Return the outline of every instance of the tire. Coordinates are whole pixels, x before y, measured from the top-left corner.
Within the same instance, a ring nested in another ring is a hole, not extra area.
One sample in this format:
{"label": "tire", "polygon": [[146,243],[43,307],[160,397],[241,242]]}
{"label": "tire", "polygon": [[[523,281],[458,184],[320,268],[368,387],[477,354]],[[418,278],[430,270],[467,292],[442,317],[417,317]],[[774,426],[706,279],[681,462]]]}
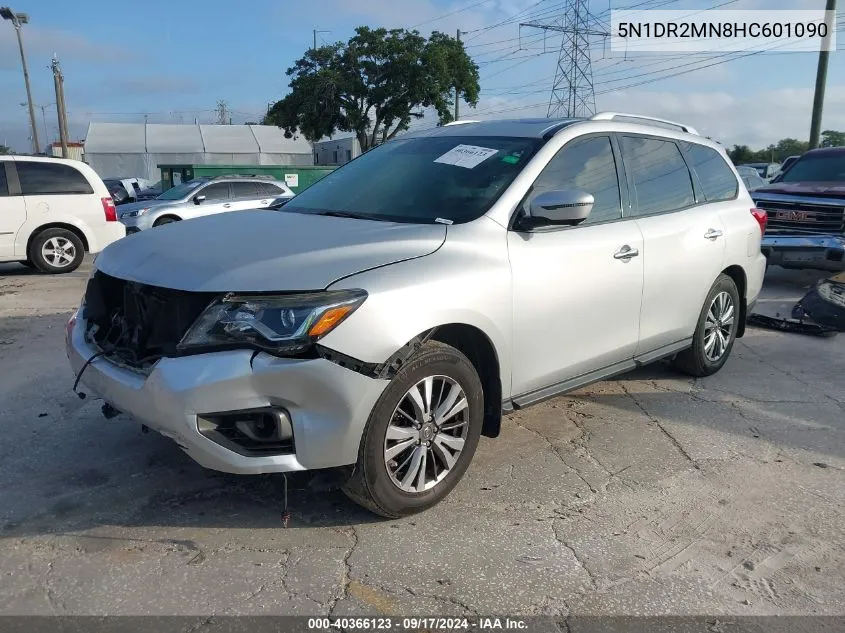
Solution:
{"label": "tire", "polygon": [[[695,377],[704,377],[714,374],[723,367],[731,353],[738,329],[740,312],[740,298],[735,282],[727,275],[721,274],[714,283],[703,305],[693,337],[693,343],[690,348],[678,354],[674,361],[675,367],[682,372]],[[722,323],[714,327],[709,324]],[[717,298],[722,303],[717,304]],[[727,305],[723,301],[730,301]]]}
{"label": "tire", "polygon": [[76,234],[66,229],[56,228],[50,228],[42,231],[35,236],[30,245],[29,252],[29,261],[41,272],[52,274],[62,274],[71,272],[77,269],[84,259],[85,251],[82,241]]}
{"label": "tire", "polygon": [[179,221],[177,218],[167,216],[158,219],[153,223],[153,227],[157,227],[160,226]]}
{"label": "tire", "polygon": [[[435,505],[447,496],[465,473],[479,442],[483,421],[483,388],[474,367],[463,354],[451,346],[430,340],[420,348],[401,368],[382,394],[372,411],[364,431],[356,464],[343,490],[354,501],[382,517],[397,518],[423,511]],[[446,406],[456,386],[456,405],[466,400],[466,407],[440,420],[443,428],[438,429],[436,417],[427,416],[423,408],[413,406],[412,389],[424,401],[428,379],[431,404],[427,408],[436,412],[439,404]],[[409,471],[420,462],[423,468],[416,468],[408,483]],[[454,460],[449,468],[446,453]],[[459,439],[463,439],[462,449],[458,453]],[[388,440],[388,427],[394,436]],[[396,453],[388,458],[388,450]]]}
{"label": "tire", "polygon": [[26,261],[20,261],[19,263],[24,266],[28,268],[32,269],[36,268],[32,261],[28,260],[24,260]]}

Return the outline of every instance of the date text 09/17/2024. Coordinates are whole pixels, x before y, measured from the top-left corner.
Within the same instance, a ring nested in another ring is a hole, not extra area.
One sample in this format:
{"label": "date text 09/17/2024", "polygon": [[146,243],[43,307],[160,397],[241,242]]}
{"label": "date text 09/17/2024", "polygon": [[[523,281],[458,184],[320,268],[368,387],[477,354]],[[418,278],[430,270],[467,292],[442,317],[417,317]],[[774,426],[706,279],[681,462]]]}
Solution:
{"label": "date text 09/17/2024", "polygon": [[403,617],[399,618],[385,617],[319,617],[308,619],[307,628],[313,631],[361,630],[384,631],[423,631],[500,630],[527,630],[527,623],[523,620],[517,618],[499,617],[476,617],[472,618],[458,617]]}

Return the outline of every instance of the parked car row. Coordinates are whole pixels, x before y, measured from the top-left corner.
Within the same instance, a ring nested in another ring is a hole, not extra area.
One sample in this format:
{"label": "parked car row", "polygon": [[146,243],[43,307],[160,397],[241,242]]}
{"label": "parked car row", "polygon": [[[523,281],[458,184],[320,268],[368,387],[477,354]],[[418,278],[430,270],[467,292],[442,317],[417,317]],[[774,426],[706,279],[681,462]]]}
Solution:
{"label": "parked car row", "polygon": [[238,176],[234,175],[209,178],[198,178],[173,187],[154,199],[128,204],[120,208],[120,220],[127,226],[127,234],[185,219],[231,211],[266,208],[279,198],[290,199],[295,195],[284,183],[268,176]]}
{"label": "parked car row", "polygon": [[[762,286],[766,262],[759,247],[767,216],[756,207],[722,148],[685,125],[605,112],[588,119],[470,122],[410,133],[362,154],[293,198],[277,212],[221,213],[146,230],[109,246],[97,259],[82,305],[68,323],[66,348],[78,382],[105,400],[104,414],[123,412],[168,437],[202,466],[243,475],[336,467],[346,472],[345,492],[378,515],[396,517],[424,510],[446,497],[466,472],[482,434],[497,437],[503,414],[665,357],[693,377],[714,374],[724,365]],[[170,196],[179,212],[235,199],[236,184],[248,184],[269,200],[268,180],[227,178],[188,183]],[[163,218],[161,207],[149,205],[141,217]]]}
{"label": "parked car row", "polygon": [[180,220],[223,212],[280,206],[295,195],[285,184],[269,177],[229,176],[195,179],[147,200],[154,184],[142,178],[101,178],[84,162],[53,158],[21,156],[0,156],[0,262],[17,261],[46,273],[68,273],[79,267],[86,252],[98,253],[109,244],[131,233]]}

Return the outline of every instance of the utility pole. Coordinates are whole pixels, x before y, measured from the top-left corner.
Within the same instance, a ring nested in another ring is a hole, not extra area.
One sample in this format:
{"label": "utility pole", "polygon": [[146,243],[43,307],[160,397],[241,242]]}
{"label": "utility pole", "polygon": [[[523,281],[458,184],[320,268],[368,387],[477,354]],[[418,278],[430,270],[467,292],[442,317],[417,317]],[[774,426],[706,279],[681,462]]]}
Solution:
{"label": "utility pole", "polygon": [[68,145],[68,136],[66,110],[63,87],[63,77],[58,58],[54,55],[51,64],[54,80],[54,84],[56,96],[57,114],[60,138],[62,150],[62,158],[69,158]]}
{"label": "utility pole", "polygon": [[42,112],[42,117],[44,128],[44,142],[49,144],[49,136],[47,124],[46,119],[46,108],[57,104],[53,103],[48,104],[39,106]]}
{"label": "utility pole", "polygon": [[589,28],[589,13],[587,0],[567,0],[562,16],[549,24],[523,23],[519,25],[563,33],[554,81],[551,92],[547,113],[548,117],[566,116],[571,117],[590,116],[595,113],[595,94],[591,64],[589,36],[610,36],[607,32]]}
{"label": "utility pole", "polygon": [[834,19],[836,8],[836,0],[827,0],[825,19],[824,23],[827,27],[827,35],[822,42],[822,49],[819,53],[810,131],[809,148],[813,149],[819,147],[820,132],[826,85],[829,56],[829,50],[825,50],[829,46],[831,34],[835,31]]}
{"label": "utility pole", "polygon": [[22,25],[29,22],[29,18],[27,14],[23,13],[15,13],[8,7],[0,7],[0,16],[5,20],[10,20],[15,29],[18,42],[26,90],[30,122],[32,133],[32,146],[34,154],[38,154],[41,150],[39,142],[36,123],[35,119],[34,106],[31,93],[27,63],[22,42]]}
{"label": "utility pole", "polygon": [[[459,103],[460,97],[459,88],[456,84],[455,89],[455,95],[454,118],[455,121],[459,120]],[[457,40],[460,44],[461,40],[461,31],[459,28],[457,31]]]}

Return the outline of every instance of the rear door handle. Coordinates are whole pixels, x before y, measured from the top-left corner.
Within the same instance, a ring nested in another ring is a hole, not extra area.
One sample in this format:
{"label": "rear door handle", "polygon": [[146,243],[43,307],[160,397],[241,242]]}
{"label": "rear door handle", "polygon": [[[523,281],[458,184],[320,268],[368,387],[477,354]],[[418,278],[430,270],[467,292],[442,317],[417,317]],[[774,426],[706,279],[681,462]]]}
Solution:
{"label": "rear door handle", "polygon": [[629,245],[624,245],[618,250],[614,253],[613,258],[620,260],[628,260],[639,255],[638,249],[630,247]]}
{"label": "rear door handle", "polygon": [[714,240],[723,235],[723,233],[721,230],[713,229],[709,229],[703,236],[707,239]]}
{"label": "rear door handle", "polygon": [[224,203],[222,206],[225,208],[230,208],[231,206],[231,204],[229,203]]}

